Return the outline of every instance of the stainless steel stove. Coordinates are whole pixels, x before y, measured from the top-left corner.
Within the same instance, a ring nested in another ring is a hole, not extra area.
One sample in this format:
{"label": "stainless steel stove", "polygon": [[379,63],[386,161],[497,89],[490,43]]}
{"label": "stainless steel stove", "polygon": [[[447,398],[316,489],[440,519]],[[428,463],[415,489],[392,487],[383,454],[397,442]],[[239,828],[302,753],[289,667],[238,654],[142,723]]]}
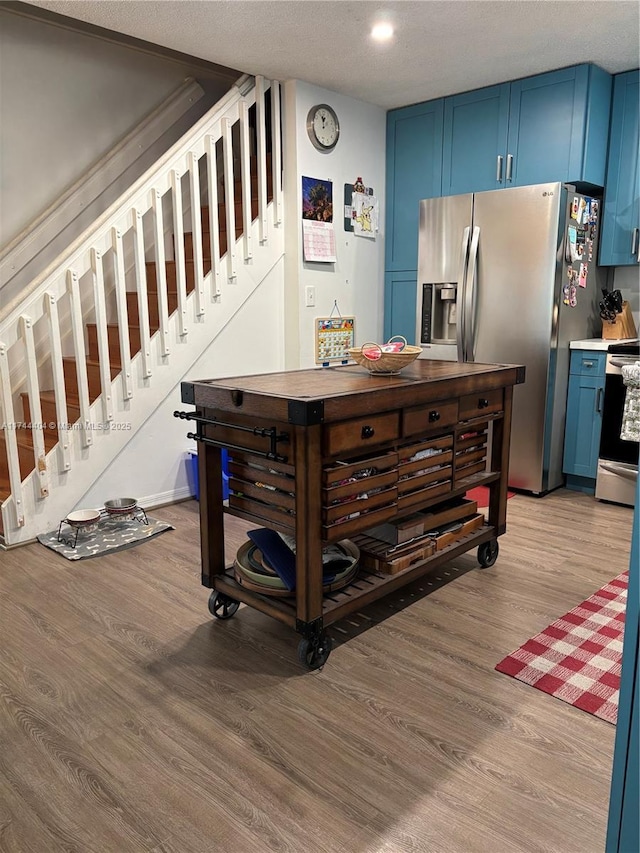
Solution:
{"label": "stainless steel stove", "polygon": [[597,499],[634,506],[638,471],[639,447],[638,442],[620,439],[626,388],[623,381],[622,366],[640,361],[640,341],[621,344],[610,344],[607,354],[602,426],[595,494]]}

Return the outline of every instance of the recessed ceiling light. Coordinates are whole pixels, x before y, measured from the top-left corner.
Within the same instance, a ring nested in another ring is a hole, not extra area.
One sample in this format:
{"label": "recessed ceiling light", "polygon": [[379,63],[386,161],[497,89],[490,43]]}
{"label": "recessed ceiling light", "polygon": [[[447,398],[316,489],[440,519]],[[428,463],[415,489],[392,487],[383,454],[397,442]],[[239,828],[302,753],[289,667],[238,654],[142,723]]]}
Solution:
{"label": "recessed ceiling light", "polygon": [[393,36],[394,30],[391,24],[383,22],[377,24],[372,28],[371,35],[374,40],[379,41],[387,41]]}

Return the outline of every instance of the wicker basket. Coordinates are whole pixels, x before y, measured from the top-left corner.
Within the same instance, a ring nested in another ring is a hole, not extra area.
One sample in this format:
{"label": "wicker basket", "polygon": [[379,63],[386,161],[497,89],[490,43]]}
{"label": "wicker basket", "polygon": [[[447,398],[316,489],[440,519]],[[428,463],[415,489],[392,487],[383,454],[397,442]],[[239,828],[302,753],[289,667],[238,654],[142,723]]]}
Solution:
{"label": "wicker basket", "polygon": [[402,348],[396,352],[385,352],[382,345],[368,341],[360,347],[348,348],[349,356],[361,366],[366,368],[371,374],[396,374],[416,359],[421,353],[421,347],[408,345],[402,336],[395,336],[387,341],[388,346],[397,338],[402,342]]}

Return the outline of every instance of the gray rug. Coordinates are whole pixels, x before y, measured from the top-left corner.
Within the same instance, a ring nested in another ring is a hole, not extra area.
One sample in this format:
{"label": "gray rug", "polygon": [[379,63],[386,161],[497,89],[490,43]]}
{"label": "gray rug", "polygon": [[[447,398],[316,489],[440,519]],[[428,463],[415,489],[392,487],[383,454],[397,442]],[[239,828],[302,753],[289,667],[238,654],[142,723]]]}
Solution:
{"label": "gray rug", "polygon": [[147,524],[140,520],[122,520],[115,518],[101,519],[92,530],[84,531],[80,528],[74,548],[75,530],[65,523],[61,524],[61,529],[37,537],[39,542],[69,560],[78,560],[91,558],[133,547],[166,531],[174,529],[172,525],[147,516]]}

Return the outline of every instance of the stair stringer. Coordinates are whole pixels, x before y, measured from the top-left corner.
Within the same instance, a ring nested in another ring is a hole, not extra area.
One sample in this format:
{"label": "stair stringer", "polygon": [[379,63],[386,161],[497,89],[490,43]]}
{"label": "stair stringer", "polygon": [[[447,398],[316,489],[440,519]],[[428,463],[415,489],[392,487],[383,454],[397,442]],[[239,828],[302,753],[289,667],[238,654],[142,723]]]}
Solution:
{"label": "stair stringer", "polygon": [[[83,446],[81,429],[72,429],[71,466],[68,471],[62,470],[58,444],[45,456],[49,475],[49,495],[45,498],[40,497],[37,471],[33,471],[22,483],[24,526],[18,526],[14,496],[9,496],[1,506],[5,545],[12,546],[33,541],[38,535],[54,530],[137,433],[183,378],[187,378],[190,369],[276,266],[284,255],[284,228],[270,227],[268,242],[260,244],[251,261],[238,264],[237,278],[226,286],[221,300],[208,300],[206,313],[199,318],[196,313],[195,293],[190,293],[187,300],[188,335],[180,336],[178,311],[169,317],[170,355],[162,356],[160,332],[155,333],[151,340],[152,376],[144,379],[141,353],[131,359],[134,394],[130,400],[124,400],[121,373],[111,381],[111,397],[113,401],[113,424],[131,424],[131,428],[92,429],[93,443],[88,447]],[[102,394],[90,405],[91,423],[98,425],[102,422]],[[205,292],[212,293],[211,272],[204,277]],[[258,221],[251,226],[254,238],[258,244]],[[238,253],[243,240],[242,236],[238,241]]]}

